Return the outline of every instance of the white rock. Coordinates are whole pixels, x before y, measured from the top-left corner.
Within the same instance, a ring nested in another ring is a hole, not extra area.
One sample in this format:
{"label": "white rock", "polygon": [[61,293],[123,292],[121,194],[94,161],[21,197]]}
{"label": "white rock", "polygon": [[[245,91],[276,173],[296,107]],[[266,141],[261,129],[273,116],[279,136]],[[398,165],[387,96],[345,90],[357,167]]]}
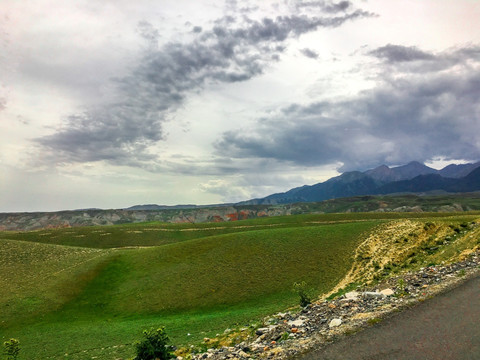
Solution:
{"label": "white rock", "polygon": [[345,294],[345,299],[350,300],[357,300],[359,295],[360,294],[356,291],[352,291]]}
{"label": "white rock", "polygon": [[367,298],[382,298],[387,296],[379,292],[363,292],[362,295]]}
{"label": "white rock", "polygon": [[296,328],[304,326],[305,321],[301,319],[297,319],[297,320],[290,321],[289,320],[288,325],[292,327],[298,327]]}
{"label": "white rock", "polygon": [[242,358],[247,358],[248,356],[248,354],[241,350],[238,352],[238,356]]}
{"label": "white rock", "polygon": [[388,289],[381,290],[380,293],[386,296],[390,296],[394,295],[394,291],[392,289],[388,288]]}
{"label": "white rock", "polygon": [[336,327],[342,324],[342,320],[338,318],[337,318],[330,320],[329,327],[331,328]]}
{"label": "white rock", "polygon": [[264,334],[268,332],[271,329],[268,327],[262,327],[264,328],[259,328],[256,330],[256,334],[259,335],[259,336]]}

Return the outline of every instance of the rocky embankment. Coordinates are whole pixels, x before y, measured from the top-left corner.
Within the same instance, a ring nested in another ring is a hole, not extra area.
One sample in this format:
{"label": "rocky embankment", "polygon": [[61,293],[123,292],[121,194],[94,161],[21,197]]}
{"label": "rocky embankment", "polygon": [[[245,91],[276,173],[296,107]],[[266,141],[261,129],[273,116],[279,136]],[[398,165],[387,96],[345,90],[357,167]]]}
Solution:
{"label": "rocky embankment", "polygon": [[7,231],[17,231],[34,230],[48,228],[63,228],[83,226],[108,225],[148,222],[189,223],[214,222],[230,221],[250,219],[261,217],[289,215],[297,208],[293,206],[285,206],[281,207],[271,206],[254,207],[250,208],[242,208],[231,206],[224,207],[189,209],[155,210],[92,210],[34,213],[0,213],[0,230]]}
{"label": "rocky embankment", "polygon": [[465,195],[445,196],[366,196],[336,199],[319,202],[276,205],[235,205],[196,207],[191,208],[173,207],[166,209],[141,209],[119,209],[105,210],[97,209],[51,212],[9,213],[0,213],[0,231],[17,231],[84,226],[107,225],[147,222],[193,223],[232,221],[250,219],[261,217],[314,213],[395,212],[456,212],[480,210],[480,196],[476,194],[463,194]]}
{"label": "rocky embankment", "polygon": [[[355,333],[365,327],[373,325],[385,318],[414,305],[450,288],[471,277],[480,275],[480,252],[477,251],[462,261],[447,265],[422,268],[416,272],[410,272],[389,278],[373,287],[365,288],[359,288],[329,301],[325,300],[320,300],[304,308],[300,311],[290,311],[274,315],[265,319],[263,325],[244,341],[234,346],[225,346],[218,348],[211,348],[204,352],[192,355],[192,359],[253,359],[258,358],[281,359],[293,359],[310,350],[324,346],[340,337]],[[207,339],[203,340],[206,346],[215,343],[218,339]],[[231,330],[226,330],[226,334],[221,336],[229,338]],[[183,356],[178,356],[177,360],[182,360]]]}

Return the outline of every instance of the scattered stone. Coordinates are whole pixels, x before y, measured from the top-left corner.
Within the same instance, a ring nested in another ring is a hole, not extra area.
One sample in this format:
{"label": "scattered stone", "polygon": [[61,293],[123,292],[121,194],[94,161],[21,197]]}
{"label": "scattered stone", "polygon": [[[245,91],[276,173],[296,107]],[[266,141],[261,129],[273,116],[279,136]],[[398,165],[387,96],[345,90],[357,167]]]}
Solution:
{"label": "scattered stone", "polygon": [[350,292],[349,292],[345,294],[345,298],[346,300],[350,300],[354,301],[358,300],[358,298],[360,294],[356,291],[352,291]]}
{"label": "scattered stone", "polygon": [[296,328],[304,326],[305,321],[301,319],[296,319],[298,320],[288,321],[288,325],[293,326],[291,327],[296,327]]}
{"label": "scattered stone", "polygon": [[243,351],[239,351],[237,355],[241,357],[242,358],[248,358],[248,354],[247,353]]}
{"label": "scattered stone", "polygon": [[257,329],[255,333],[256,333],[256,335],[260,336],[266,333],[267,331],[268,333],[269,328],[261,328]]}
{"label": "scattered stone", "polygon": [[336,319],[332,319],[329,324],[329,328],[333,328],[341,325],[342,324],[342,320],[338,318],[334,318]]}
{"label": "scattered stone", "polygon": [[273,358],[278,358],[278,354],[279,355],[284,352],[284,349],[280,347],[277,347],[271,350],[271,354],[273,355]]}
{"label": "scattered stone", "polygon": [[394,295],[394,291],[391,289],[390,288],[382,290],[379,292],[385,296],[390,296]]}
{"label": "scattered stone", "polygon": [[363,292],[362,295],[367,298],[382,298],[386,296],[380,292],[376,292],[366,291],[367,292]]}

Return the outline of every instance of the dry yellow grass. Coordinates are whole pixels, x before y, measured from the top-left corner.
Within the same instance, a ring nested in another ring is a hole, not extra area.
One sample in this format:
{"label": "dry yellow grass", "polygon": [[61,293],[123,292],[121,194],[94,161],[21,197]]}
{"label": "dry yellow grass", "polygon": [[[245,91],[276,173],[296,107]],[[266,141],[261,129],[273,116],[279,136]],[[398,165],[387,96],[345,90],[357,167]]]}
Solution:
{"label": "dry yellow grass", "polygon": [[[353,265],[348,273],[328,295],[333,294],[353,283],[371,283],[387,267],[390,271],[392,266],[408,268],[412,258],[420,254],[423,262],[419,262],[417,267],[430,263],[449,263],[463,259],[480,247],[480,219],[459,225],[457,221],[441,221],[411,220],[405,219],[393,221],[377,226],[371,233],[358,247],[355,252]],[[449,239],[448,245],[442,247],[445,239]],[[432,253],[427,251],[433,249]]]}

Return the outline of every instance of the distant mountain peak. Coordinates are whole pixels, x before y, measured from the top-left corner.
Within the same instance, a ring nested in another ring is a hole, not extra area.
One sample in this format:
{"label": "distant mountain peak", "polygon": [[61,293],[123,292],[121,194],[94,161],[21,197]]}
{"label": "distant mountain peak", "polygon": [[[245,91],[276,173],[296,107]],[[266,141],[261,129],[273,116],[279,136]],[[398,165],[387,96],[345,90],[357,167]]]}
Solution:
{"label": "distant mountain peak", "polygon": [[412,161],[407,164],[393,168],[394,169],[428,169],[428,171],[436,171],[435,169],[431,168],[424,164],[420,162],[416,161]]}
{"label": "distant mountain peak", "polygon": [[364,174],[371,177],[376,180],[384,182],[385,181],[391,181],[391,179],[395,179],[395,175],[393,170],[386,165],[382,165],[370,170],[367,170]]}
{"label": "distant mountain peak", "polygon": [[436,170],[425,165],[417,161],[412,161],[407,164],[391,168],[386,165],[382,165],[370,170],[367,170],[364,174],[371,177],[377,181],[384,182],[390,182],[395,181],[408,180],[413,178],[419,175],[424,175],[438,172]]}
{"label": "distant mountain peak", "polygon": [[273,194],[263,198],[245,201],[238,204],[245,205],[269,204],[270,205],[303,202],[319,201],[343,197],[396,193],[397,192],[427,192],[432,191],[463,192],[480,190],[480,170],[474,172],[475,169],[480,168],[480,162],[472,164],[450,165],[441,170],[437,170],[417,161],[412,161],[407,164],[390,168],[386,165],[382,165],[364,172],[355,171],[347,172],[323,182],[308,186],[297,187],[286,192]]}
{"label": "distant mountain peak", "polygon": [[467,176],[469,174],[479,167],[480,167],[480,162],[475,162],[477,163],[457,164],[451,164],[445,167],[439,171],[440,174],[445,177],[455,178],[459,178]]}
{"label": "distant mountain peak", "polygon": [[418,161],[413,161],[409,162],[406,166],[413,166],[411,165],[418,166],[426,166],[425,164]]}

